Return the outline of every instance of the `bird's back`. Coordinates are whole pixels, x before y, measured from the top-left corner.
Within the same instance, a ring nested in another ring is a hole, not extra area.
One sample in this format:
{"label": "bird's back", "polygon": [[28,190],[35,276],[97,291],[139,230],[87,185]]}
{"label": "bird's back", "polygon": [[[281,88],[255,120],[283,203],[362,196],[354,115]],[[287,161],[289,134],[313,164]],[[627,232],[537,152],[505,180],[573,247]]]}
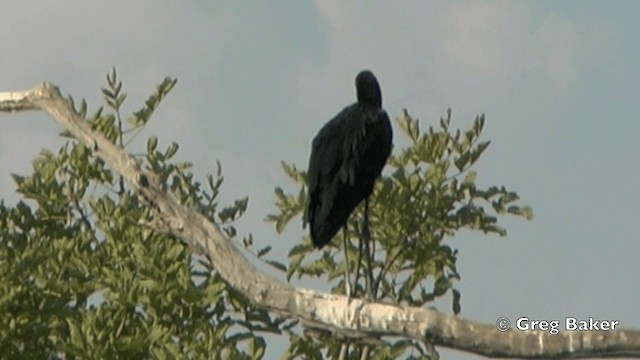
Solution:
{"label": "bird's back", "polygon": [[375,180],[380,174],[391,152],[392,144],[392,131],[388,116],[384,110],[370,105],[355,103],[338,114],[323,127],[313,141],[307,176],[308,186],[307,206],[305,210],[304,222],[309,223],[312,241],[317,249],[327,244],[346,222],[350,214],[363,199],[371,194]]}

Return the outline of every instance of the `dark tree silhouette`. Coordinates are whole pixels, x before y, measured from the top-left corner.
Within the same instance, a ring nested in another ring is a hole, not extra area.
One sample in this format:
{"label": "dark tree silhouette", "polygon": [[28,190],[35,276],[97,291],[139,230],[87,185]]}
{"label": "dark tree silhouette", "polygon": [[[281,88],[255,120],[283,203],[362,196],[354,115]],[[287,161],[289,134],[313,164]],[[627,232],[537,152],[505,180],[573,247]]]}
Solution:
{"label": "dark tree silhouette", "polygon": [[[364,242],[368,265],[367,292],[371,291],[371,272],[369,242],[370,234],[368,227],[368,199],[372,192],[375,180],[380,174],[392,150],[392,129],[388,115],[382,108],[382,99],[380,87],[372,71],[364,70],[356,76],[357,102],[347,107],[322,127],[313,140],[307,175],[308,195],[303,224],[309,223],[311,239],[315,247],[319,249],[326,245],[342,227],[346,227],[347,220],[350,214],[361,201],[365,199],[365,206],[362,242]],[[347,295],[350,295],[349,279],[347,274],[346,284],[347,288]],[[346,257],[346,233],[344,241]]]}

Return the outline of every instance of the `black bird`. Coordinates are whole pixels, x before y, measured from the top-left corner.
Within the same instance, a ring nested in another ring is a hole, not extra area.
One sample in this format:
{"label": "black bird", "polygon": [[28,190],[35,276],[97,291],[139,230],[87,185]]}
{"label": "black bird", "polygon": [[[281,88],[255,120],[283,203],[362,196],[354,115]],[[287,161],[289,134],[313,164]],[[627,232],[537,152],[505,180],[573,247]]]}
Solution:
{"label": "black bird", "polygon": [[[365,215],[363,231],[365,245],[369,257],[368,198],[372,192],[375,181],[379,176],[392,150],[392,129],[388,115],[382,108],[382,99],[380,87],[372,71],[364,70],[356,76],[357,102],[347,107],[322,127],[313,140],[307,175],[308,193],[303,223],[309,223],[311,239],[318,250],[328,243],[341,228],[346,227],[347,220],[351,213],[361,201],[365,199]],[[347,292],[350,297],[349,279],[346,278]],[[372,281],[371,268],[370,273],[367,283]],[[346,234],[345,236],[345,256],[346,254]]]}

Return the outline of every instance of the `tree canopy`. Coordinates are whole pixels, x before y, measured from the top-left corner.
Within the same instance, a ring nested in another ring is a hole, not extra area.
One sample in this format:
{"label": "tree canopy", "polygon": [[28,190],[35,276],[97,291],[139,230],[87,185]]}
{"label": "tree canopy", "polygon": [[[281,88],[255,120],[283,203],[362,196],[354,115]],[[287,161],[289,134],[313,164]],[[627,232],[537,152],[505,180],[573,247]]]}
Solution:
{"label": "tree canopy", "polygon": [[[127,97],[114,69],[107,77],[107,87],[102,90],[106,106],[89,115],[86,102],[75,103],[70,97],[65,100],[73,116],[79,116],[90,128],[61,133],[71,139],[56,152],[44,149],[34,161],[31,175],[12,175],[23,200],[12,206],[0,201],[0,271],[4,277],[0,290],[0,353],[9,358],[205,358],[262,359],[267,346],[264,334],[271,333],[289,337],[289,346],[283,358],[359,358],[365,354],[375,358],[437,358],[436,345],[453,343],[428,330],[424,339],[379,335],[361,337],[316,326],[311,316],[296,318],[282,308],[274,312],[273,298],[290,289],[283,287],[264,288],[254,295],[229,276],[229,267],[212,259],[211,250],[181,234],[190,224],[173,224],[170,219],[177,206],[191,209],[221,230],[227,240],[240,244],[257,258],[278,270],[286,278],[322,277],[333,285],[332,293],[343,292],[344,257],[337,252],[339,241],[316,253],[308,236],[291,245],[288,265],[272,253],[268,239],[254,240],[252,234],[240,239],[234,223],[248,208],[247,197],[223,206],[218,199],[224,180],[221,165],[201,182],[194,178],[190,163],[173,160],[180,147],[175,142],[160,150],[157,137],[147,139],[146,153],[131,157],[134,169],[142,169],[135,182],[102,156],[100,143],[79,138],[83,131],[94,131],[124,149],[152,117],[154,111],[176,83],[176,79],[165,79],[140,109],[124,120],[120,110]],[[532,209],[519,204],[518,194],[500,185],[482,189],[475,183],[479,175],[473,168],[490,143],[480,139],[486,119],[479,115],[468,130],[453,129],[451,110],[436,125],[420,131],[420,122],[405,111],[394,123],[407,144],[394,152],[374,190],[370,211],[375,273],[374,302],[423,309],[435,299],[450,294],[452,314],[462,311],[461,293],[454,286],[460,278],[456,265],[458,251],[447,242],[461,228],[504,236],[507,231],[497,223],[499,215],[510,214],[532,219]],[[290,192],[276,187],[276,212],[265,217],[280,232],[302,216],[306,194],[305,173],[292,164],[281,163],[297,190]],[[361,206],[350,220],[347,235],[354,239],[360,237]],[[351,268],[363,273],[355,245],[348,249]],[[0,110],[13,111],[32,106],[9,100],[1,102]],[[176,201],[168,207],[152,196],[157,189]],[[356,297],[363,296],[363,280],[361,275],[355,289]],[[302,309],[306,304],[287,304]]]}

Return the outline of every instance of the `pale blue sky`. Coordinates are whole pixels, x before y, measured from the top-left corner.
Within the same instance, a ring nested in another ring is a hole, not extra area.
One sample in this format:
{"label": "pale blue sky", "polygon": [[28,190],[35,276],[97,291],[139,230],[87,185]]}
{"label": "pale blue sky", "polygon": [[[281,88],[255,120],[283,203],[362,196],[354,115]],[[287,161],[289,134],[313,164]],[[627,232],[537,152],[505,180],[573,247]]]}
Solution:
{"label": "pale blue sky", "polygon": [[[214,171],[216,158],[221,160],[227,181],[222,193],[226,200],[248,195],[251,205],[238,230],[253,233],[259,245],[272,244],[282,260],[303,233],[295,222],[282,237],[261,220],[274,210],[272,190],[278,185],[293,189],[278,167],[282,159],[305,169],[312,137],[326,121],[354,100],[353,78],[360,69],[373,69],[382,85],[384,106],[394,118],[406,107],[426,128],[452,107],[456,126],[467,128],[477,113],[486,113],[485,138],[493,142],[478,166],[480,185],[505,185],[521,194],[522,202],[534,208],[535,220],[502,219],[510,234],[504,239],[465,231],[448,242],[460,250],[458,265],[463,280],[456,285],[462,292],[462,317],[489,324],[499,316],[556,319],[572,316],[619,320],[623,327],[640,328],[638,275],[640,271],[638,165],[640,124],[637,107],[640,91],[639,2],[635,1],[458,1],[442,2],[409,1],[396,6],[384,1],[346,4],[339,1],[295,2],[276,1],[258,6],[233,2],[114,1],[91,5],[59,0],[52,1],[12,2],[4,5],[0,17],[3,53],[0,59],[0,91],[27,89],[46,79],[77,98],[86,97],[93,110],[100,104],[100,87],[105,85],[104,74],[115,65],[129,95],[127,111],[135,110],[164,76],[178,77],[177,87],[162,105],[144,135],[157,135],[165,146],[173,140],[181,144],[180,158],[192,161],[198,174]],[[44,147],[59,148],[58,125],[41,114],[0,115],[0,197],[10,204],[18,200],[9,173],[26,173],[30,168],[29,161]],[[444,358],[474,358],[454,352],[442,351]],[[301,286],[326,290],[322,282],[305,283]],[[269,356],[276,359],[282,350],[271,350]],[[449,313],[449,300],[438,307]],[[396,135],[396,147],[404,144]]]}

